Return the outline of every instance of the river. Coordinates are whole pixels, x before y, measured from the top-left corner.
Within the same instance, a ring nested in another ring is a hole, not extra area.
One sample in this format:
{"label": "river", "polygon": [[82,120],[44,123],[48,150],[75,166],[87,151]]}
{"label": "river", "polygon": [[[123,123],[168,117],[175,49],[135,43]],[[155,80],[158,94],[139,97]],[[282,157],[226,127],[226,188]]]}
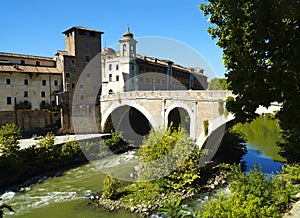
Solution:
{"label": "river", "polygon": [[[98,165],[109,165],[114,163],[113,168],[127,168],[134,165],[134,151],[132,151],[118,156],[108,157],[108,159],[86,164],[76,168],[64,171],[57,172],[53,175],[40,177],[38,181],[31,185],[25,184],[12,190],[8,190],[0,196],[2,203],[12,206],[16,213],[5,212],[5,217],[36,218],[44,217],[51,218],[65,218],[69,217],[75,218],[112,217],[121,218],[138,217],[138,215],[130,213],[126,211],[108,212],[87,205],[89,202],[88,198],[93,194],[101,190],[103,179],[106,176],[93,166]],[[264,118],[258,118],[255,122],[241,126],[242,131],[247,137],[247,152],[241,161],[244,163],[247,171],[254,167],[252,163],[261,164],[265,173],[269,174],[280,170],[283,160],[277,153],[279,149],[275,143],[279,136],[278,132],[279,130],[277,121]],[[199,199],[195,202],[204,202],[208,200],[208,196],[202,195],[203,199]]]}

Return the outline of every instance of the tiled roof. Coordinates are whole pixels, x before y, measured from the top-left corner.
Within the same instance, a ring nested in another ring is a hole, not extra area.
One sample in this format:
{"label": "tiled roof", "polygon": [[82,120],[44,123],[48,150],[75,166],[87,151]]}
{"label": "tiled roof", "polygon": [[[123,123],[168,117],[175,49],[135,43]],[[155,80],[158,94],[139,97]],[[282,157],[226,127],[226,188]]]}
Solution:
{"label": "tiled roof", "polygon": [[23,73],[21,72],[32,73],[41,73],[50,74],[48,73],[55,74],[61,74],[57,68],[53,67],[34,66],[29,66],[17,65],[0,65],[0,73],[3,72],[18,72]]}
{"label": "tiled roof", "polygon": [[54,61],[54,59],[50,57],[36,56],[32,55],[18,54],[12,53],[0,52],[0,58],[1,56],[10,57],[25,58],[35,59],[38,60],[43,60]]}

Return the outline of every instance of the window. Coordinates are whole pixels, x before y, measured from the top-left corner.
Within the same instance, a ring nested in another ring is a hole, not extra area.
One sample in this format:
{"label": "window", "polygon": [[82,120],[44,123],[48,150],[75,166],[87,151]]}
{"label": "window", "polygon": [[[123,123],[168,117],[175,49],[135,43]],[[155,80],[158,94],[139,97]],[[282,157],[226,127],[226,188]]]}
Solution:
{"label": "window", "polygon": [[85,60],[87,64],[90,60],[90,57],[88,56],[86,56]]}
{"label": "window", "polygon": [[11,79],[7,78],[6,80],[6,84],[9,85],[11,84]]}
{"label": "window", "polygon": [[116,70],[119,70],[119,65],[117,63],[116,68]]}
{"label": "window", "polygon": [[74,60],[71,61],[73,65],[75,62]]}
{"label": "window", "polygon": [[80,99],[83,100],[84,98],[83,94],[82,96],[81,94]]}
{"label": "window", "polygon": [[116,81],[119,81],[119,75],[116,76]]}
{"label": "window", "polygon": [[88,43],[85,44],[85,49],[89,51],[90,49],[90,47]]}
{"label": "window", "polygon": [[88,74],[87,72],[87,78],[90,78],[91,77],[89,72]]}
{"label": "window", "polygon": [[11,105],[12,103],[11,97],[7,97],[7,105]]}
{"label": "window", "polygon": [[123,47],[123,52],[127,51],[126,50],[126,44],[124,44]]}
{"label": "window", "polygon": [[28,85],[28,79],[24,79],[24,85]]}
{"label": "window", "polygon": [[25,60],[21,60],[21,65],[25,65]]}
{"label": "window", "polygon": [[40,62],[38,61],[36,61],[36,66],[40,66]]}
{"label": "window", "polygon": [[132,64],[131,69],[134,70],[134,65],[133,66]]}
{"label": "window", "polygon": [[46,86],[46,80],[42,80],[42,86]]}
{"label": "window", "polygon": [[42,106],[45,106],[46,104],[45,100],[44,102],[43,100],[41,103]]}
{"label": "window", "polygon": [[148,67],[146,67],[146,72],[150,72],[150,68]]}
{"label": "window", "polygon": [[45,91],[42,91],[41,93],[41,97],[46,97],[46,95]]}
{"label": "window", "polygon": [[54,86],[58,86],[58,80],[54,80]]}
{"label": "window", "polygon": [[66,75],[66,77],[70,77],[70,73],[67,72]]}
{"label": "window", "polygon": [[24,97],[28,97],[28,91],[24,91]]}
{"label": "window", "polygon": [[113,90],[111,88],[109,91],[109,94],[113,94]]}
{"label": "window", "polygon": [[112,74],[109,74],[109,82],[112,82]]}
{"label": "window", "polygon": [[74,90],[75,86],[75,83],[72,83],[72,87]]}
{"label": "window", "polygon": [[81,83],[80,88],[81,89],[83,89],[83,85]]}
{"label": "window", "polygon": [[109,70],[112,70],[112,64],[109,64]]}
{"label": "window", "polygon": [[144,66],[139,66],[139,70],[142,71],[144,71]]}

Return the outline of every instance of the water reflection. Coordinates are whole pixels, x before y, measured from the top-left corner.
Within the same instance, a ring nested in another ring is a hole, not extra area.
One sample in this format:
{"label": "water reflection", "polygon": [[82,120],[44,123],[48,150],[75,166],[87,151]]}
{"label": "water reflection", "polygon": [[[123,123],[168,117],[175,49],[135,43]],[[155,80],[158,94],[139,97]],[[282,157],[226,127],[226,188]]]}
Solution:
{"label": "water reflection", "polygon": [[280,149],[276,144],[280,137],[278,120],[270,118],[266,116],[262,116],[250,123],[242,125],[240,123],[238,127],[241,131],[246,136],[247,140],[246,146],[247,148],[247,152],[242,159],[241,162],[243,164],[245,172],[249,172],[253,168],[254,164],[261,165],[263,172],[268,175],[269,174],[280,172],[283,164],[284,159],[278,153]]}

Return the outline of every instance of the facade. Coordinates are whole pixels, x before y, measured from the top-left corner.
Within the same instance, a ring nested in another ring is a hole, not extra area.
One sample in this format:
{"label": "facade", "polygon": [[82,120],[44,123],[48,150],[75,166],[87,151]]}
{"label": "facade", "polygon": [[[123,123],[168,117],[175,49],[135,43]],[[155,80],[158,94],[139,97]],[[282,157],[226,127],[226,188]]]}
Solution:
{"label": "facade", "polygon": [[136,46],[137,42],[128,28],[119,41],[120,48],[120,52],[117,52],[110,48],[104,48],[102,52],[102,95],[113,94],[113,93],[140,90],[202,90],[207,89],[207,78],[203,73],[203,69],[199,68],[188,68],[175,64],[169,60],[162,60],[152,57],[142,56],[136,53]]}
{"label": "facade", "polygon": [[56,61],[52,58],[5,53],[1,52],[0,55],[0,91],[1,95],[0,102],[0,125],[13,122],[23,129],[39,128],[48,126],[59,125],[60,116],[56,106],[56,100],[55,93],[62,91],[62,79],[61,74],[56,67]]}
{"label": "facade", "polygon": [[71,133],[75,131],[72,125],[75,118],[77,123],[85,114],[95,114],[97,123],[100,122],[100,114],[99,95],[107,95],[119,92],[124,92],[136,90],[177,90],[194,89],[199,90],[207,88],[207,77],[203,74],[203,70],[199,68],[188,68],[175,64],[171,61],[138,55],[136,51],[137,42],[128,28],[119,41],[121,50],[117,52],[110,48],[101,49],[101,37],[103,32],[83,27],[73,27],[63,32],[66,44],[66,51],[58,51],[53,58],[0,52],[0,125],[13,122],[25,131],[34,131],[50,127],[60,128],[61,133]]}

